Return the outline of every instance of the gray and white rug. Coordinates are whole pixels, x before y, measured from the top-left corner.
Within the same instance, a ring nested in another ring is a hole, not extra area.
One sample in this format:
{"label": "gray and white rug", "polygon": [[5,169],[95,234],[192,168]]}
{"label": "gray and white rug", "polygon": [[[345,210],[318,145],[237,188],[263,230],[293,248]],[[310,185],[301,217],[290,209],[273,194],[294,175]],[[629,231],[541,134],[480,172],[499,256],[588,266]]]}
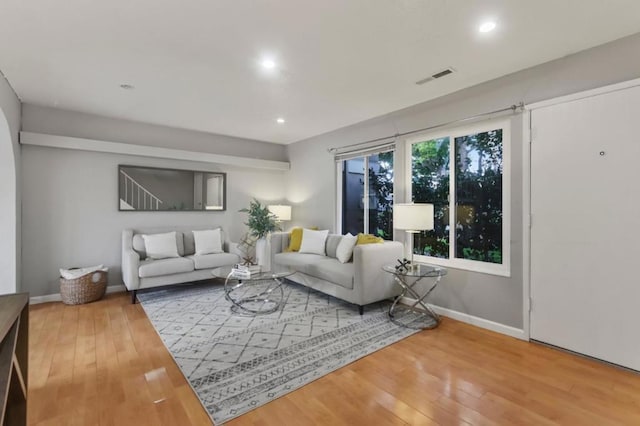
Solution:
{"label": "gray and white rug", "polygon": [[[138,298],[156,330],[216,424],[227,421],[288,393],[316,379],[412,334],[418,330],[401,327],[389,321],[387,316],[388,302],[366,306],[364,315],[360,316],[355,306],[299,285],[287,282],[284,285],[284,304],[282,309],[268,315],[248,316],[232,312],[230,303],[225,299],[221,284],[202,284],[164,289],[139,294]],[[409,323],[414,320],[408,312],[405,317],[395,319]]]}

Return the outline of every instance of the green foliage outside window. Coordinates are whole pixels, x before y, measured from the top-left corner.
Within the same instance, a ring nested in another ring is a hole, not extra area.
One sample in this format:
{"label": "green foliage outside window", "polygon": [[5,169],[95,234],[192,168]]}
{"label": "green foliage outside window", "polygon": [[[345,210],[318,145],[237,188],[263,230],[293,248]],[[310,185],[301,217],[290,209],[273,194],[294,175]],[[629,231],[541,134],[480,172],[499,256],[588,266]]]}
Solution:
{"label": "green foliage outside window", "polygon": [[[411,144],[412,165],[411,170],[412,202],[434,203],[434,229],[414,235],[414,253],[431,257],[450,258],[451,235],[455,238],[453,254],[455,258],[499,264],[503,262],[502,243],[503,205],[502,201],[503,153],[502,128],[453,138],[445,137]],[[386,239],[393,239],[392,213],[393,205],[394,152],[390,151],[367,157],[368,169],[366,178],[357,169],[358,162],[363,163],[365,158],[344,161],[343,190],[343,227],[351,232],[368,232]],[[368,206],[369,230],[363,230],[364,203]],[[450,159],[454,154],[455,182],[451,182]],[[364,185],[368,180],[369,198],[363,201]],[[454,217],[454,232],[451,233],[450,217]],[[455,206],[450,205],[450,198],[455,198]],[[450,215],[451,206],[456,210]],[[349,162],[354,162],[353,167],[348,166]]]}
{"label": "green foliage outside window", "polygon": [[502,264],[502,171],[502,129],[455,138],[456,148],[456,257],[460,258]]}
{"label": "green foliage outside window", "polygon": [[455,257],[459,258],[501,264],[502,258],[502,130],[498,129],[455,138],[453,146],[455,157],[455,185],[451,187],[449,170],[451,142],[448,137],[416,143],[412,145],[412,190],[413,202],[425,202],[434,204],[434,230],[416,234],[414,242],[414,253],[433,257],[448,258],[450,251],[450,191],[455,191]]}
{"label": "green foliage outside window", "polygon": [[369,210],[369,223],[370,233],[374,234],[387,240],[393,239],[392,211],[393,203],[393,161],[394,151],[377,154],[377,161],[378,168],[377,173],[373,167],[369,167],[368,175],[369,173],[370,194],[373,194],[372,201]]}
{"label": "green foliage outside window", "polygon": [[416,203],[434,203],[434,231],[425,231],[414,236],[414,253],[433,257],[444,258],[449,258],[449,229],[448,225],[449,215],[449,183],[450,179],[449,168],[449,138],[441,138],[412,145],[412,201]]}

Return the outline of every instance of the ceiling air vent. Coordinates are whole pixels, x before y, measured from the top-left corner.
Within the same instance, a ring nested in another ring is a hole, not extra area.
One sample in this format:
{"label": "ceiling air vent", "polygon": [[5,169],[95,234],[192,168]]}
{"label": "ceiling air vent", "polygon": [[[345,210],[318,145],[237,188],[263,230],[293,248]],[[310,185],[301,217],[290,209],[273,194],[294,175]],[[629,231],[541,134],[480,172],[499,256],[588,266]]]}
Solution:
{"label": "ceiling air vent", "polygon": [[450,67],[450,68],[445,69],[436,73],[431,76],[418,81],[414,84],[418,85],[421,85],[436,79],[441,78],[454,72],[454,69]]}

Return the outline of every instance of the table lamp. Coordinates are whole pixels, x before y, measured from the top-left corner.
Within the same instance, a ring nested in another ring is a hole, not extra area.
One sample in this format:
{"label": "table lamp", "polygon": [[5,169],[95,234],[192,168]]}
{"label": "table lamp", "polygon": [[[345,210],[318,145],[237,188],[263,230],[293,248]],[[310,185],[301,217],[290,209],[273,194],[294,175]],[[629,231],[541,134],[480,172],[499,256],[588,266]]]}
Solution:
{"label": "table lamp", "polygon": [[276,221],[280,222],[287,221],[291,221],[291,206],[287,205],[269,205],[268,210],[276,217]]}
{"label": "table lamp", "polygon": [[426,230],[430,230],[434,229],[434,208],[433,204],[419,203],[412,203],[408,204],[393,204],[393,226],[395,229],[404,230],[407,232],[408,245],[410,254],[410,263],[412,268],[414,267],[413,256],[413,244],[414,234]]}

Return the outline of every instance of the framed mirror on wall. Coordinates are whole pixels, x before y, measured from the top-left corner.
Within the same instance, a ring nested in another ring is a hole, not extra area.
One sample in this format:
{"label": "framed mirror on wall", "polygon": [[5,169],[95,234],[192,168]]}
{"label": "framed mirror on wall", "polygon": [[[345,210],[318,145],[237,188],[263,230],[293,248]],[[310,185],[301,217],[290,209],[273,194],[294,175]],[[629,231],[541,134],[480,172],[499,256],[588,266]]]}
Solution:
{"label": "framed mirror on wall", "polygon": [[184,170],[124,165],[118,165],[119,211],[226,211],[226,174],[219,172]]}

